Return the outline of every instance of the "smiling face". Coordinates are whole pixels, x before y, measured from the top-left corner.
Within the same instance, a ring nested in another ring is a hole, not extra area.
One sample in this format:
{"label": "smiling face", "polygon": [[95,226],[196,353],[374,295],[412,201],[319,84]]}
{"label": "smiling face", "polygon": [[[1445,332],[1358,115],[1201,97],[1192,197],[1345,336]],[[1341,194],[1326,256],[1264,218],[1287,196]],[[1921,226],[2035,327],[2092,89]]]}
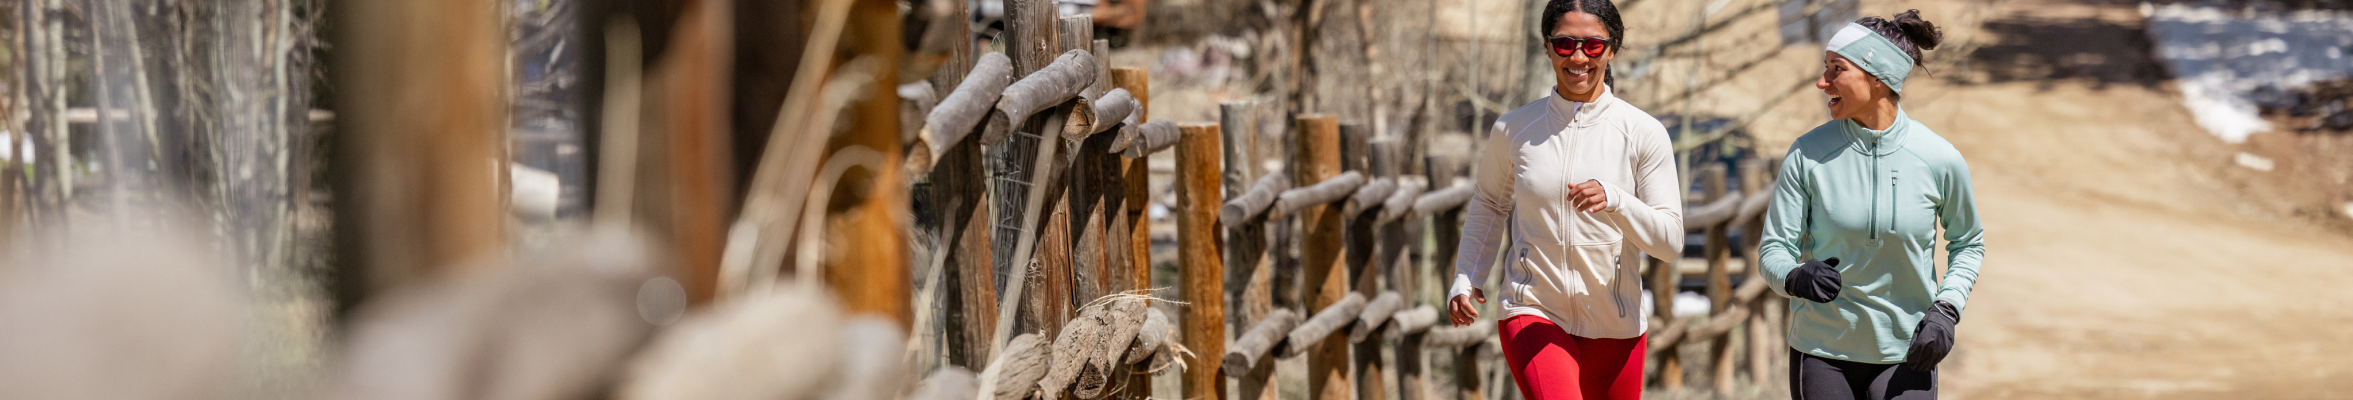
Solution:
{"label": "smiling face", "polygon": [[1835,120],[1852,118],[1869,111],[1879,100],[1891,98],[1892,90],[1841,55],[1826,51],[1824,55],[1824,69],[1814,85],[1830,97],[1827,106],[1831,119]]}
{"label": "smiling face", "polygon": [[[1563,56],[1548,48],[1545,52],[1554,69],[1556,80],[1556,90],[1569,99],[1577,101],[1589,101],[1598,95],[1606,75],[1608,61],[1614,58],[1616,51],[1612,49],[1606,51],[1598,58],[1586,56],[1582,51],[1571,51],[1569,56]],[[1610,37],[1604,25],[1596,16],[1582,12],[1569,12],[1562,14],[1550,36],[1568,36],[1580,38],[1605,38]]]}

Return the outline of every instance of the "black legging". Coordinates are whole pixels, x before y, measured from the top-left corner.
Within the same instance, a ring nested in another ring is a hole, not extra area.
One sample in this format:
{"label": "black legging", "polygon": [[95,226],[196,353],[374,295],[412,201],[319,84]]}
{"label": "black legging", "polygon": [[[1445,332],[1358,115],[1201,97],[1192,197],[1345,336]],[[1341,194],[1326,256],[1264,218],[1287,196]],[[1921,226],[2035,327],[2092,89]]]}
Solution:
{"label": "black legging", "polygon": [[1898,399],[1909,400],[1936,398],[1936,370],[1921,372],[1901,368],[1901,364],[1871,364],[1819,357],[1792,349],[1790,353],[1790,375],[1791,395],[1794,400]]}

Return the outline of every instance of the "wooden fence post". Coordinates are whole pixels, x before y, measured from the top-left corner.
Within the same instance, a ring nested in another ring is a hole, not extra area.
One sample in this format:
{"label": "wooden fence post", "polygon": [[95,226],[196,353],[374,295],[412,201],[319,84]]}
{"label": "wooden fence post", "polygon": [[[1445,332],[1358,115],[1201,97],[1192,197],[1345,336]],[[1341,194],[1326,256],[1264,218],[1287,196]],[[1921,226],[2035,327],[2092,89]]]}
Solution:
{"label": "wooden fence post", "polygon": [[[1310,315],[1345,298],[1348,293],[1349,282],[1343,256],[1343,218],[1339,203],[1326,203],[1308,207],[1297,213],[1302,228],[1301,249],[1303,263],[1301,285],[1303,302]],[[1299,116],[1296,154],[1289,166],[1299,187],[1311,185],[1341,174],[1339,130],[1336,118],[1330,115],[1312,114]],[[1308,378],[1310,398],[1316,400],[1343,400],[1352,398],[1348,362],[1348,342],[1345,336],[1326,337],[1321,343],[1294,343],[1293,346],[1308,346]]]}
{"label": "wooden fence post", "polygon": [[[997,358],[1005,343],[1015,335],[1017,325],[1023,331],[1059,332],[1059,323],[1047,327],[1040,308],[1051,302],[1037,301],[1046,293],[1024,293],[1035,275],[1028,273],[1032,258],[1042,258],[1035,251],[1047,237],[1036,230],[1052,225],[1044,214],[1053,208],[1048,187],[1056,164],[1052,162],[1060,146],[1050,142],[1049,134],[1040,133],[1036,121],[1005,121],[1017,132],[991,150],[993,158],[1012,168],[996,173],[992,205],[995,217],[992,223],[993,256],[998,267],[1006,272],[1002,285],[1005,293],[1001,295],[989,359]],[[1061,47],[1054,4],[1049,0],[1006,0],[1005,5],[1003,48],[1010,60],[1016,81],[1046,67],[1058,56]],[[1060,120],[1055,112],[1047,110],[1043,119]]]}
{"label": "wooden fence post", "polygon": [[[1066,178],[1069,183],[1064,211],[1070,222],[1065,226],[1066,234],[1071,241],[1072,264],[1071,287],[1070,309],[1074,311],[1097,298],[1108,294],[1106,237],[1109,197],[1120,189],[1117,161],[1123,157],[1107,152],[1116,134],[1087,135],[1079,139],[1079,149],[1066,169]],[[1060,32],[1065,49],[1082,49],[1092,52],[1092,21],[1089,15],[1062,16]],[[1090,101],[1101,94],[1097,93],[1079,101]],[[1108,80],[1107,76],[1096,76],[1098,82]],[[1063,136],[1064,132],[1047,136]]]}
{"label": "wooden fence post", "polygon": [[1178,161],[1178,213],[1181,299],[1186,302],[1181,323],[1183,342],[1196,356],[1183,373],[1183,396],[1189,399],[1220,398],[1224,396],[1224,379],[1219,370],[1220,362],[1209,358],[1224,355],[1224,328],[1222,284],[1223,271],[1218,231],[1217,211],[1221,204],[1221,153],[1219,128],[1214,125],[1187,125],[1180,127],[1181,136],[1176,149]]}
{"label": "wooden fence post", "polygon": [[[976,371],[985,370],[997,314],[996,280],[993,266],[989,201],[980,140],[960,140],[941,155],[930,176],[932,203],[941,210],[943,258],[946,270],[942,275],[946,310],[942,324],[946,329],[945,350],[948,363]],[[974,65],[967,37],[932,79],[942,93],[952,91]],[[969,11],[958,1],[953,18],[966,18]],[[963,27],[967,22],[959,21],[952,26]]]}
{"label": "wooden fence post", "polygon": [[[1391,197],[1414,196],[1402,203],[1392,202],[1383,205],[1382,217],[1395,219],[1381,224],[1381,241],[1379,245],[1377,262],[1385,269],[1390,289],[1402,295],[1404,300],[1399,309],[1405,310],[1427,301],[1421,292],[1421,269],[1413,256],[1413,246],[1420,244],[1421,236],[1418,230],[1418,217],[1411,216],[1412,200],[1420,196],[1419,185],[1410,190],[1401,186],[1400,193]],[[1398,398],[1406,400],[1417,400],[1427,393],[1424,388],[1419,334],[1400,338],[1392,350],[1395,354]],[[1393,136],[1386,139],[1387,160],[1395,160],[1389,175],[1402,182],[1414,174],[1411,166],[1419,153],[1410,142],[1400,142]]]}
{"label": "wooden fence post", "polygon": [[[1240,330],[1260,324],[1273,310],[1270,287],[1275,258],[1268,246],[1270,224],[1259,218],[1244,218],[1235,221],[1221,211],[1221,222],[1226,224],[1228,266],[1226,286],[1228,293],[1228,324],[1239,336]],[[1224,137],[1226,198],[1240,197],[1243,190],[1258,190],[1257,182],[1267,177],[1258,168],[1260,160],[1254,139],[1257,134],[1254,105],[1240,101],[1221,104],[1220,130]],[[1226,371],[1230,373],[1242,373],[1238,380],[1239,396],[1244,399],[1274,399],[1279,397],[1279,387],[1273,379],[1273,357],[1262,357],[1246,367],[1248,371]]]}
{"label": "wooden fence post", "polygon": [[[1435,248],[1430,252],[1426,262],[1434,272],[1436,290],[1442,297],[1451,281],[1454,259],[1460,238],[1462,207],[1453,207],[1430,215],[1430,229],[1433,234]],[[1425,164],[1431,190],[1451,187],[1468,172],[1468,160],[1458,155],[1429,155]],[[1470,365],[1475,359],[1455,357],[1453,371],[1460,396],[1475,395],[1477,381],[1464,381],[1461,377],[1476,376],[1476,366]],[[1418,394],[1427,392],[1401,387],[1406,394]],[[1443,305],[1446,300],[1441,297],[1438,301],[1441,313],[1445,312]],[[1401,357],[1400,361],[1410,367],[1421,363],[1415,362],[1410,363]],[[1408,384],[1406,380],[1401,380],[1401,385]]]}
{"label": "wooden fence post", "polygon": [[[1750,357],[1750,368],[1753,382],[1772,382],[1771,378],[1781,365],[1777,360],[1788,346],[1779,338],[1784,328],[1778,324],[1780,317],[1779,309],[1787,304],[1785,299],[1774,295],[1763,295],[1754,300],[1748,326],[1751,352]],[[1748,158],[1741,163],[1740,174],[1743,191],[1747,196],[1772,196],[1771,161],[1763,158]],[[1763,220],[1761,216],[1744,221],[1743,238],[1741,243],[1747,270],[1747,279],[1761,279],[1761,266],[1758,251],[1763,225]]]}
{"label": "wooden fence post", "polygon": [[[1679,276],[1673,263],[1651,257],[1644,257],[1650,269],[1649,287],[1652,292],[1654,301],[1654,314],[1665,324],[1654,324],[1654,329],[1676,326],[1673,313],[1674,297],[1677,291]],[[1658,360],[1658,379],[1661,386],[1675,388],[1683,386],[1682,367],[1678,354],[1671,348],[1662,349],[1654,347],[1650,351],[1663,355]],[[1657,340],[1655,336],[1647,340]],[[1669,347],[1676,345],[1670,342]]]}
{"label": "wooden fence post", "polygon": [[[1729,281],[1728,264],[1729,249],[1728,226],[1730,218],[1723,222],[1705,227],[1706,244],[1704,252],[1707,262],[1707,294],[1710,300],[1710,315],[1715,316],[1730,312],[1732,291]],[[1732,380],[1735,369],[1730,345],[1731,335],[1722,335],[1711,340],[1710,348],[1712,375],[1712,386],[1718,396],[1726,395],[1733,390]],[[1720,163],[1709,163],[1699,171],[1705,198],[1711,202],[1726,197],[1726,166]]]}
{"label": "wooden fence post", "polygon": [[[336,94],[344,131],[335,136],[342,158],[337,184],[338,202],[339,260],[349,265],[344,293],[374,293],[443,276],[469,265],[500,265],[471,261],[504,259],[506,218],[491,161],[501,156],[508,104],[499,82],[505,82],[505,25],[496,4],[458,0],[389,2],[335,1],[338,48],[330,65],[339,73]],[[63,158],[54,152],[39,153],[40,173],[63,171]],[[73,186],[68,176],[53,187],[69,201]],[[64,122],[54,116],[46,123],[62,134]],[[70,143],[57,142],[54,149],[65,150]],[[64,60],[41,58],[62,67]]]}
{"label": "wooden fence post", "polygon": [[[1121,170],[1121,211],[1113,219],[1112,230],[1124,248],[1126,260],[1111,263],[1114,280],[1124,279],[1127,283],[1123,290],[1152,289],[1149,226],[1147,210],[1150,203],[1148,158],[1130,158],[1120,157],[1118,162]],[[1115,67],[1108,78],[1114,87],[1127,90],[1140,103],[1137,111],[1139,120],[1148,116],[1149,92],[1149,71],[1140,67]],[[1124,378],[1127,382],[1122,391],[1111,396],[1117,400],[1139,400],[1151,397],[1151,376],[1135,369]],[[1114,250],[1115,255],[1122,253]]]}
{"label": "wooden fence post", "polygon": [[[1266,224],[1220,221],[1225,223],[1228,274],[1226,278],[1229,327],[1238,330],[1247,328],[1265,316],[1272,305],[1261,296],[1256,296],[1260,288],[1252,284],[1267,272],[1261,262],[1272,261],[1266,258]],[[1253,184],[1261,175],[1255,168],[1258,163],[1257,151],[1251,144],[1256,130],[1250,119],[1253,108],[1251,104],[1243,102],[1228,102],[1220,105],[1220,131],[1223,137],[1224,165],[1223,182],[1225,199],[1240,197],[1242,191],[1251,189]]]}
{"label": "wooden fence post", "polygon": [[[1368,299],[1375,298],[1381,292],[1379,282],[1383,273],[1377,250],[1379,242],[1378,213],[1356,205],[1359,213],[1347,219],[1347,260],[1354,290]],[[1384,153],[1390,145],[1386,143],[1375,143],[1372,128],[1363,124],[1351,123],[1341,125],[1343,164],[1374,179],[1394,179],[1391,162]],[[1356,397],[1372,399],[1386,399],[1383,378],[1385,367],[1380,356],[1381,348],[1379,339],[1351,343],[1355,373]]]}
{"label": "wooden fence post", "polygon": [[1474,344],[1456,349],[1453,359],[1453,378],[1456,388],[1456,400],[1481,400],[1488,399],[1486,393],[1485,376],[1480,367],[1481,360],[1479,356],[1481,345]]}

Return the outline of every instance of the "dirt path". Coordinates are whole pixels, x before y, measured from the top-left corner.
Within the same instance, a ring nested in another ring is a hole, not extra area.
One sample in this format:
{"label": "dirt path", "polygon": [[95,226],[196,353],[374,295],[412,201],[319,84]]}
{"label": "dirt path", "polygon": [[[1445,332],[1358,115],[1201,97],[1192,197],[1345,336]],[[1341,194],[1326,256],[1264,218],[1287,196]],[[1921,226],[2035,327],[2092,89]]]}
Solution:
{"label": "dirt path", "polygon": [[[1943,379],[1952,398],[2325,398],[2353,396],[2353,316],[2353,239],[2262,205],[2260,196],[2243,190],[2251,180],[2282,179],[2234,166],[2230,157],[2238,151],[2196,128],[2167,84],[2147,80],[2145,50],[2127,39],[2139,29],[2136,4],[2128,2],[2011,1],[1999,3],[1983,29],[2036,33],[2060,47],[2003,49],[2026,55],[1979,54],[1988,61],[2057,58],[2036,76],[2017,71],[1988,73],[1975,83],[1923,82],[1914,93],[1939,93],[1906,102],[1910,113],[1953,141],[1969,159],[1990,244],[1983,274],[1959,332],[1961,343]],[[2000,71],[2003,65],[1979,65],[1977,69]]]}

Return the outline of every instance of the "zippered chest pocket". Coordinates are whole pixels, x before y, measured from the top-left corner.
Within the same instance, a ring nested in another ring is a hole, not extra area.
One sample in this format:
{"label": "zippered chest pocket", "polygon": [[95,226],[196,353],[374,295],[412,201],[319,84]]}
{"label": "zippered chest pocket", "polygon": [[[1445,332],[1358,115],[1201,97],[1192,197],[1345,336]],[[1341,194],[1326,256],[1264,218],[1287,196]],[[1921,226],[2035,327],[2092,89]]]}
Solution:
{"label": "zippered chest pocket", "polygon": [[1913,241],[1933,240],[1937,230],[1938,208],[1942,195],[1937,188],[1926,179],[1916,176],[1908,177],[1899,174],[1890,177],[1887,183],[1892,193],[1890,204],[1890,222],[1884,231],[1895,239]]}

